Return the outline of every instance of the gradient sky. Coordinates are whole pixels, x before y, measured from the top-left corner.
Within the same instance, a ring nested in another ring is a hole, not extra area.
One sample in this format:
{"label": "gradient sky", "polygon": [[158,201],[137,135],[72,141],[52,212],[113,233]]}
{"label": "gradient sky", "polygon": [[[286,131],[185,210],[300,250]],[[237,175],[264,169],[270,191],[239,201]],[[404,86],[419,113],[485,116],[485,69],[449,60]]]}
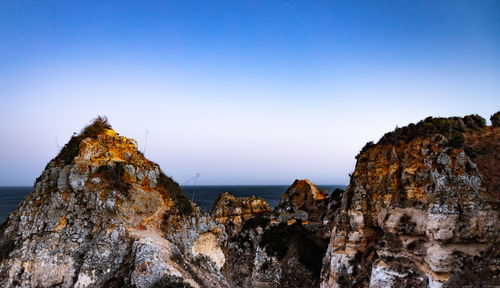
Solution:
{"label": "gradient sky", "polygon": [[107,115],[115,130],[122,135],[136,139],[148,158],[160,164],[166,173],[182,184],[197,173],[201,174],[198,184],[291,184],[295,178],[308,178],[318,184],[346,184],[355,164],[354,157],[367,141],[376,141],[386,132],[429,116],[461,116],[476,113],[486,118],[500,109],[500,1],[264,1],[15,1],[3,0],[0,4],[0,185],[30,185],[74,132],[78,132],[97,115]]}

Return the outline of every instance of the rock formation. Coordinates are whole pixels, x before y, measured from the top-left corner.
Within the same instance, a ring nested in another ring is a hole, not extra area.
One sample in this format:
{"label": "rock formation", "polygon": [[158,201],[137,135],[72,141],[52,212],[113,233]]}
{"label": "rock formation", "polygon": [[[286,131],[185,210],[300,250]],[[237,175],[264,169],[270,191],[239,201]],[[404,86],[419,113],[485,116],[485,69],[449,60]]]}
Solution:
{"label": "rock formation", "polygon": [[56,158],[51,161],[36,182],[33,190],[9,217],[0,230],[0,287],[147,287],[169,283],[178,287],[230,287],[219,270],[226,262],[221,245],[225,240],[224,227],[211,219],[207,213],[202,211],[186,197],[175,182],[163,174],[158,165],[148,160],[139,152],[135,141],[118,135],[103,118],[98,118],[93,124],[84,129],[80,135],[73,137]]}
{"label": "rock formation", "polygon": [[485,120],[476,115],[448,118],[430,118],[385,134],[377,144],[368,143],[356,158],[356,167],[346,191],[337,189],[330,195],[307,180],[296,180],[283,195],[277,207],[272,211],[264,199],[254,197],[238,198],[228,193],[221,193],[209,215],[190,201],[175,182],[164,174],[158,165],[146,159],[138,150],[135,141],[118,135],[102,117],[72,139],[48,165],[35,183],[34,189],[0,227],[0,287],[400,287],[500,287],[500,113],[492,117],[492,126],[485,126]]}
{"label": "rock formation", "polygon": [[244,222],[256,216],[267,216],[271,213],[271,209],[268,203],[262,198],[258,198],[254,196],[250,197],[236,197],[228,192],[223,192],[216,200],[210,213],[211,217],[215,220],[224,225],[227,234],[230,239],[240,233]]}
{"label": "rock formation", "polygon": [[500,127],[488,127],[482,118],[473,115],[462,118],[431,118],[387,134],[376,145],[369,143],[357,157],[357,164],[349,186],[342,197],[341,206],[336,216],[331,239],[324,261],[321,287],[498,287],[500,283],[500,192],[499,188],[500,158]]}
{"label": "rock formation", "polygon": [[[227,232],[233,236],[228,239],[225,251],[226,255],[226,263],[223,269],[223,273],[234,287],[318,287],[323,256],[326,250],[329,237],[329,231],[326,227],[331,223],[330,215],[328,211],[329,206],[333,211],[336,202],[331,200],[339,197],[331,197],[324,191],[319,191],[317,187],[308,180],[297,180],[288,189],[282,197],[279,204],[271,214],[266,210],[264,214],[262,207],[268,207],[267,203],[262,205],[263,199],[253,198],[235,198],[229,194],[222,194],[216,202],[212,211],[212,216],[223,214],[219,212],[227,207],[233,207],[228,211],[246,211],[246,221],[237,229],[238,233]],[[227,218],[223,218],[227,231],[234,231],[232,220]],[[258,209],[248,209],[249,206],[254,206]]]}

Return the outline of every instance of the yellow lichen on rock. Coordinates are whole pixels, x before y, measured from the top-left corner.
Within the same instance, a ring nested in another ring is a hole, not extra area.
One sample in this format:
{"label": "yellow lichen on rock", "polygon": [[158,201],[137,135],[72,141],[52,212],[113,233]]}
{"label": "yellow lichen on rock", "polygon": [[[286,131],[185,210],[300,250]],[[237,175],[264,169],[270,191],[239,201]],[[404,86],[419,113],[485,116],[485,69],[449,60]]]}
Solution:
{"label": "yellow lichen on rock", "polygon": [[[405,131],[413,131],[410,126],[396,132],[392,132],[376,144],[368,144],[357,157],[356,167],[335,222],[325,263],[321,287],[342,287],[352,282],[364,287],[415,287],[419,286],[442,287],[445,283],[451,287],[472,286],[477,283],[483,283],[488,286],[499,283],[493,275],[498,275],[498,269],[491,269],[491,263],[496,263],[499,256],[498,243],[500,213],[498,209],[500,197],[488,197],[498,193],[495,172],[499,164],[500,146],[498,142],[500,130],[495,133],[491,127],[465,128],[461,131],[465,136],[466,144],[454,144],[452,135],[427,132],[423,127],[416,129],[418,133],[405,135]],[[490,277],[472,276],[481,273]],[[475,157],[482,160],[477,163],[473,161]]]}
{"label": "yellow lichen on rock", "polygon": [[[225,235],[222,226],[209,218],[208,214],[195,206],[183,192],[177,183],[162,173],[158,165],[147,159],[139,152],[135,141],[118,135],[103,118],[99,117],[92,125],[85,127],[79,135],[74,135],[61,151],[48,165],[36,182],[33,190],[10,217],[8,223],[0,228],[0,251],[8,243],[17,257],[10,259],[0,259],[0,269],[9,277],[0,277],[0,287],[43,287],[115,287],[115,277],[125,277],[128,286],[147,288],[161,277],[182,276],[187,283],[194,283],[193,287],[204,286],[209,282],[219,287],[229,287],[218,271],[224,263],[224,255],[219,245]],[[194,254],[209,257],[210,261],[198,258],[204,264],[194,263]],[[196,241],[198,248],[192,249]],[[167,231],[166,227],[176,227]]]}
{"label": "yellow lichen on rock", "polygon": [[54,227],[54,231],[59,231],[65,228],[67,223],[66,215],[62,217],[61,217],[56,227]]}

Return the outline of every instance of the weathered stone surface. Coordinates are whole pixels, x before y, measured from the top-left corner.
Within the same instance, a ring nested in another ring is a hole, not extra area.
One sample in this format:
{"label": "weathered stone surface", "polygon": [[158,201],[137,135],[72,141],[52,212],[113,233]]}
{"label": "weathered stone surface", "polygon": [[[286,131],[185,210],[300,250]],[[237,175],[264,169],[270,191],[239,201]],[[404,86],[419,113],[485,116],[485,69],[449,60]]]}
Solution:
{"label": "weathered stone surface", "polygon": [[340,191],[336,191],[335,197],[330,198],[328,193],[319,191],[316,186],[308,180],[296,180],[282,197],[279,205],[271,214],[268,204],[257,198],[236,198],[228,193],[223,193],[216,202],[211,214],[225,224],[229,237],[226,247],[226,262],[223,268],[223,272],[234,287],[318,287],[323,256],[326,250],[329,236],[327,227],[331,222],[334,213],[327,213],[329,209],[334,210],[338,203]]}
{"label": "weathered stone surface", "polygon": [[254,197],[238,198],[226,192],[219,196],[210,214],[203,211],[188,199],[175,182],[163,174],[158,165],[148,160],[139,152],[135,141],[120,136],[110,129],[92,128],[88,137],[74,137],[55,159],[50,162],[35,183],[34,189],[0,227],[0,287],[330,287],[500,287],[500,144],[500,127],[484,127],[477,118],[464,119],[456,128],[465,134],[464,146],[439,134],[416,137],[410,133],[402,140],[397,137],[384,137],[378,145],[367,145],[360,154],[347,191],[336,189],[330,196],[307,180],[296,180],[289,188],[273,212],[263,199]]}
{"label": "weathered stone surface", "polygon": [[176,183],[161,173],[158,165],[146,159],[138,152],[135,141],[120,136],[110,129],[103,129],[88,137],[73,138],[58,156],[48,164],[46,169],[37,180],[33,191],[26,197],[17,210],[10,214],[8,221],[0,229],[0,287],[149,287],[164,278],[181,279],[193,287],[230,287],[220,270],[225,261],[221,246],[226,238],[223,225],[216,223],[204,212],[186,198]]}
{"label": "weathered stone surface", "polygon": [[303,180],[296,180],[287,190],[282,196],[279,203],[279,207],[287,204],[292,205],[297,208],[301,207],[305,204],[312,202],[316,200],[320,200],[329,197],[328,192],[319,189],[307,179]]}
{"label": "weathered stone surface", "polygon": [[[324,259],[320,287],[457,287],[481,285],[495,287],[500,285],[500,259],[496,250],[500,240],[500,201],[497,175],[500,165],[500,148],[497,141],[500,134],[499,127],[483,127],[465,130],[465,148],[450,146],[451,141],[443,135],[437,134],[412,138],[407,142],[397,141],[396,135],[392,138],[394,143],[387,141],[378,144],[367,145],[360,154],[350,184],[342,197],[340,210],[335,218],[329,247]],[[481,263],[477,269],[463,264],[474,262]],[[484,158],[478,155],[488,155],[488,160],[483,163]]]}
{"label": "weathered stone surface", "polygon": [[250,197],[236,197],[228,192],[223,192],[216,200],[210,213],[211,217],[224,225],[226,229],[226,233],[231,237],[236,235],[240,232],[244,222],[257,215],[265,216],[271,214],[271,209],[268,203],[262,198],[258,198],[254,196]]}
{"label": "weathered stone surface", "polygon": [[432,271],[440,273],[453,271],[455,267],[454,266],[455,263],[454,258],[448,249],[438,244],[435,244],[427,249],[427,254],[424,261],[428,264]]}

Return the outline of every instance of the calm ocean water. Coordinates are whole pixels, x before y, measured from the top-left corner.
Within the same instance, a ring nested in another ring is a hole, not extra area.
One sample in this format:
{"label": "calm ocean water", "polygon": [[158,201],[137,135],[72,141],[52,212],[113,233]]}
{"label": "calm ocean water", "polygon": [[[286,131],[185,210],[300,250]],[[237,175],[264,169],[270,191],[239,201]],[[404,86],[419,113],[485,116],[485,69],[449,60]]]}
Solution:
{"label": "calm ocean water", "polygon": [[[206,211],[210,211],[215,200],[220,194],[227,191],[238,197],[246,197],[254,195],[254,196],[264,198],[274,208],[278,203],[282,195],[289,186],[287,185],[275,185],[271,186],[261,185],[251,185],[247,186],[243,185],[237,186],[206,186],[199,185],[195,186],[182,186],[183,191],[187,194],[189,198],[194,200],[200,207]],[[0,225],[8,217],[9,213],[15,210],[26,195],[32,191],[32,187],[0,187]],[[345,189],[346,185],[318,185],[318,189],[326,189],[330,194],[336,188]]]}

